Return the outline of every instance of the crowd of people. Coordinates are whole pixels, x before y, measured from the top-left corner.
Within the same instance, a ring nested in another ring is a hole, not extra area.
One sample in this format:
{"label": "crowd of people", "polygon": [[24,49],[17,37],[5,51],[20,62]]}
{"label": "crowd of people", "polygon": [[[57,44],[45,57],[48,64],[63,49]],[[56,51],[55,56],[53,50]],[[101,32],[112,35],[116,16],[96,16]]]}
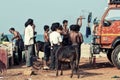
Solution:
{"label": "crowd of people", "polygon": [[[70,25],[69,29],[68,26],[68,20],[63,20],[63,25],[62,25],[58,22],[52,23],[51,27],[50,27],[47,25],[44,26],[44,51],[43,49],[44,53],[44,65],[43,69],[47,69],[54,70],[55,68],[55,54],[57,50],[60,46],[70,46],[70,45],[76,48],[77,48],[77,52],[79,56],[79,61],[80,59],[81,45],[83,41],[83,37],[81,32],[80,34],[80,29],[82,25],[82,17],[80,17],[77,19],[77,23],[75,24]],[[11,33],[15,36],[11,39],[12,41],[15,40],[16,52],[17,54],[18,52],[18,63],[16,64],[20,64],[22,61],[22,51],[25,50],[26,60],[26,66],[28,67],[32,67],[33,65],[33,57],[35,54],[35,45],[36,41],[35,38],[36,38],[35,36],[37,32],[35,32],[35,25],[33,19],[29,19],[25,22],[24,37],[24,42],[23,40],[20,33],[13,28],[10,28],[9,31]],[[48,63],[50,60],[50,65],[48,66],[49,63]]]}
{"label": "crowd of people", "polygon": [[[80,47],[81,49],[81,44],[83,41],[83,37],[81,33],[79,32],[80,30],[81,25],[82,27],[82,17],[81,17],[77,19],[77,24],[74,24],[70,26],[70,30],[68,27],[68,21],[66,20],[63,21],[63,25],[64,26],[60,25],[61,24],[57,22],[52,24],[50,33],[49,30],[49,26],[47,25],[44,26],[44,42],[45,40],[44,49],[44,54],[45,52],[44,56],[45,54],[44,58],[45,62],[44,60],[44,68],[42,69],[49,69],[54,70],[55,68],[55,54],[57,50],[59,47],[59,46],[63,45],[61,46],[68,46],[73,45],[71,46],[77,47],[79,58],[80,60],[80,54],[81,50]],[[50,56],[51,58],[51,62],[49,68],[47,65],[49,64],[47,64],[49,60]]]}

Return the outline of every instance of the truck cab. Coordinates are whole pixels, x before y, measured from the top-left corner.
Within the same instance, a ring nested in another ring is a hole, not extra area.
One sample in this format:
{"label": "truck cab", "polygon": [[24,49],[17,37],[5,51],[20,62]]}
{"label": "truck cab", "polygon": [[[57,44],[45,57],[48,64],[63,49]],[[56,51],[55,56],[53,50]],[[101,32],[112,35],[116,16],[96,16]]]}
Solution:
{"label": "truck cab", "polygon": [[105,11],[99,23],[95,24],[94,25],[93,41],[92,43],[91,50],[92,48],[91,53],[94,54],[99,54],[101,52],[105,52],[107,55],[107,57],[111,63],[119,69],[120,69],[120,1],[118,0],[110,0],[110,4],[109,2],[108,7]]}

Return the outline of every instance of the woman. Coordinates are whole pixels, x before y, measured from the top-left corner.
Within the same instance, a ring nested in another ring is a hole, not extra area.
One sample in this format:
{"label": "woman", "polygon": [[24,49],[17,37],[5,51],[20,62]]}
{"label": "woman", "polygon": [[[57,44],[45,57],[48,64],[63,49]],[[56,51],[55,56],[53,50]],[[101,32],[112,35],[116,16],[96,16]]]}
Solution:
{"label": "woman", "polygon": [[26,50],[27,54],[26,52],[26,66],[29,67],[33,66],[33,56],[34,52],[33,54],[34,40],[34,34],[33,25],[34,27],[33,19],[28,19],[28,20],[25,24],[25,30],[24,39],[24,43]]}

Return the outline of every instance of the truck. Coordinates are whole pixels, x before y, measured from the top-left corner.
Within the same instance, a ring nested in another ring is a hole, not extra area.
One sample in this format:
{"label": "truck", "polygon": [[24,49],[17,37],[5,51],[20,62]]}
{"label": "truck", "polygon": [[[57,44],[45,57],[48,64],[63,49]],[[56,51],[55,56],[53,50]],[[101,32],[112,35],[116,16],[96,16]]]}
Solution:
{"label": "truck", "polygon": [[95,54],[100,54],[100,52],[105,52],[109,61],[115,66],[119,69],[120,69],[120,0],[110,0],[110,3],[109,1],[108,6],[103,15],[100,21],[95,23],[94,22],[93,38],[92,37],[91,51],[92,55]]}

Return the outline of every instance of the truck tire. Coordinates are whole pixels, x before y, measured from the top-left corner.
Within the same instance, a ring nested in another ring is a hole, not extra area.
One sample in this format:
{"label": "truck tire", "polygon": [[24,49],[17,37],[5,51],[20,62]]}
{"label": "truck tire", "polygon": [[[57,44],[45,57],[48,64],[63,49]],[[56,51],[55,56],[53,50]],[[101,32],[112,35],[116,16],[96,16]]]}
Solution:
{"label": "truck tire", "polygon": [[110,63],[113,64],[111,57],[112,53],[112,52],[109,51],[107,54],[107,57]]}
{"label": "truck tire", "polygon": [[112,54],[111,59],[112,57],[112,61],[115,67],[116,66],[119,70],[120,68],[120,45],[119,45],[113,50]]}

